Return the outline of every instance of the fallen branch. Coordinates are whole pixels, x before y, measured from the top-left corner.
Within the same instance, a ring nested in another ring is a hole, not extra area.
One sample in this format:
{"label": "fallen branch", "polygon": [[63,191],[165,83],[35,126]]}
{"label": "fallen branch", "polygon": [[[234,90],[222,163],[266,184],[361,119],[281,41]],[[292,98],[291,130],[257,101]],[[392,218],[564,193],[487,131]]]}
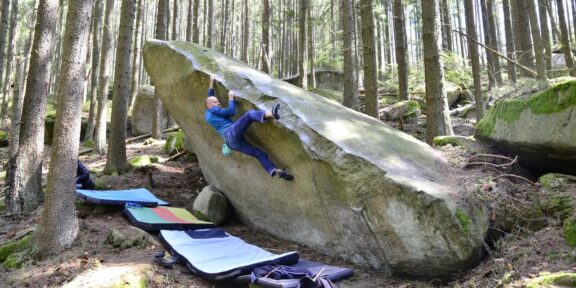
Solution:
{"label": "fallen branch", "polygon": [[187,151],[183,151],[181,152],[180,152],[172,156],[165,161],[168,162],[176,160],[187,154]]}
{"label": "fallen branch", "polygon": [[[147,138],[151,137],[151,134],[144,134],[146,135],[142,135],[126,139],[125,142],[126,144],[131,142]],[[93,148],[89,148],[84,150],[79,151],[79,156],[80,156],[91,153],[93,150]],[[171,128],[163,130],[163,133],[165,133],[177,131],[181,128],[178,127],[173,127],[175,128]]]}
{"label": "fallen branch", "polygon": [[[481,157],[490,157],[494,158],[507,160],[509,161],[513,161],[514,159],[504,156],[500,155],[488,154],[477,154],[472,156],[468,159],[468,163],[469,162],[473,159]],[[517,158],[516,156],[515,160]]]}
{"label": "fallen branch", "polygon": [[488,166],[496,168],[503,168],[508,167],[513,165],[517,162],[518,156],[516,156],[512,161],[510,158],[511,162],[503,164],[495,164],[487,162],[482,161],[478,162],[469,162],[464,165],[464,168],[466,168],[471,165],[481,165]]}
{"label": "fallen branch", "polygon": [[453,109],[449,111],[449,115],[452,116],[460,113],[467,110],[468,109],[475,107],[475,105],[476,104],[473,103],[469,104],[462,106],[458,108]]}
{"label": "fallen branch", "polygon": [[495,180],[501,178],[512,178],[519,179],[523,180],[527,182],[533,186],[538,186],[537,184],[533,182],[528,179],[518,175],[510,174],[504,174],[497,176],[492,179]]}
{"label": "fallen branch", "polygon": [[462,32],[454,29],[453,31],[465,37],[478,45],[483,47],[488,50],[500,57],[503,58],[519,67],[523,70],[535,77],[537,77],[538,76],[536,72],[525,66],[515,61],[500,53],[492,48],[485,45],[477,41],[477,40]]}

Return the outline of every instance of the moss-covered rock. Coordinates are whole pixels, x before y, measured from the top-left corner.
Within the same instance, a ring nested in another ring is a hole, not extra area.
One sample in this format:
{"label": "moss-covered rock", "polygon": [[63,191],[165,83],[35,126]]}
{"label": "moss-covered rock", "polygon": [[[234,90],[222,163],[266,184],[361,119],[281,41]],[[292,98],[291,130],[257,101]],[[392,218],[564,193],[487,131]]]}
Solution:
{"label": "moss-covered rock", "polygon": [[421,112],[420,106],[417,101],[411,100],[406,101],[401,101],[383,108],[379,112],[384,115],[380,117],[385,120],[392,121],[397,121],[402,120],[406,123],[416,121]]}
{"label": "moss-covered rock", "polygon": [[518,155],[522,164],[546,171],[566,172],[570,174],[576,173],[576,148],[576,117],[571,116],[576,113],[576,79],[554,85],[546,90],[524,98],[503,99],[497,102],[476,125],[476,135],[492,142],[501,149],[512,154]]}
{"label": "moss-covered rock", "polygon": [[195,200],[192,209],[193,213],[198,219],[211,222],[218,226],[224,223],[229,213],[229,207],[228,200],[224,194],[213,186],[207,185],[201,192]]}
{"label": "moss-covered rock", "polygon": [[157,156],[145,155],[139,155],[134,157],[129,160],[129,163],[132,168],[136,168],[151,165],[159,162],[159,158]]}
{"label": "moss-covered rock", "polygon": [[31,247],[31,241],[32,237],[30,234],[25,236],[18,240],[10,242],[0,246],[0,261],[5,267],[10,269],[19,268],[22,263],[28,259],[29,251]]}
{"label": "moss-covered rock", "polygon": [[433,139],[433,146],[444,146],[448,145],[457,146],[463,146],[463,144],[461,140],[457,137],[453,136],[438,136]]}
{"label": "moss-covered rock", "polygon": [[[225,55],[197,45],[180,41],[148,41],[144,49],[144,64],[166,108],[192,141],[203,174],[209,184],[224,192],[241,221],[282,238],[300,242],[325,253],[347,259],[357,264],[407,275],[439,278],[476,265],[480,261],[483,240],[488,228],[488,220],[486,211],[469,214],[470,221],[465,232],[455,214],[457,208],[469,212],[467,205],[458,201],[461,187],[452,183],[445,174],[451,169],[447,160],[435,149],[407,134],[392,128],[373,118],[349,109],[339,104],[269,76]],[[228,89],[238,92],[236,118],[249,109],[270,110],[276,103],[281,102],[280,119],[262,124],[253,124],[244,136],[255,145],[263,149],[277,166],[288,169],[296,178],[291,183],[269,176],[255,159],[239,152],[225,158],[221,152],[222,138],[204,121],[205,97],[211,75],[216,79],[216,95],[225,108]]]}
{"label": "moss-covered rock", "polygon": [[576,217],[571,217],[564,222],[563,229],[563,234],[565,239],[570,246],[575,247],[576,247]]}
{"label": "moss-covered rock", "polygon": [[530,280],[526,284],[526,288],[534,288],[557,287],[576,287],[576,273],[562,272],[553,273],[546,275],[540,276]]}
{"label": "moss-covered rock", "polygon": [[180,131],[168,133],[166,136],[166,141],[164,145],[164,150],[170,155],[174,155],[180,152],[184,151],[184,147],[185,135],[183,131],[179,130]]}

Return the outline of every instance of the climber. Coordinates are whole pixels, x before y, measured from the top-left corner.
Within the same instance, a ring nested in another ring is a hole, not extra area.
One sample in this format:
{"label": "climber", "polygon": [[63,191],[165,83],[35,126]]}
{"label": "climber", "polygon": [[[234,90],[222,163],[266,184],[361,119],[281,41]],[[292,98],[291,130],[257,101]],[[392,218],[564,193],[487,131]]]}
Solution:
{"label": "climber", "polygon": [[77,171],[76,184],[77,188],[89,190],[94,190],[95,186],[94,182],[90,179],[90,174],[89,170],[82,162],[78,160]]}
{"label": "climber", "polygon": [[248,111],[237,120],[235,122],[230,118],[235,115],[236,110],[235,95],[231,90],[228,94],[229,101],[227,109],[221,108],[219,101],[215,96],[214,85],[214,79],[210,78],[210,86],[206,100],[206,105],[205,120],[223,137],[225,144],[223,152],[228,148],[251,156],[257,158],[268,174],[273,177],[277,176],[290,182],[294,177],[285,171],[276,167],[269,159],[266,153],[255,147],[244,139],[243,135],[253,121],[263,123],[269,119],[280,119],[279,112],[280,103],[276,104],[271,111],[258,111],[252,109]]}

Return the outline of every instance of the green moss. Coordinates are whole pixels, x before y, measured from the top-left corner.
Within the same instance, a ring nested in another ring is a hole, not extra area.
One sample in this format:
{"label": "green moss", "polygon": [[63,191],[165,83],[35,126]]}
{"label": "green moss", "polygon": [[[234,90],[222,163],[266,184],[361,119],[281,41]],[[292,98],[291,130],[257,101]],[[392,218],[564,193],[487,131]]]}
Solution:
{"label": "green moss", "polygon": [[458,208],[457,207],[455,215],[459,221],[463,231],[465,232],[463,233],[469,233],[470,226],[471,220],[470,221],[470,216],[465,213],[465,212]]}
{"label": "green moss", "polygon": [[553,86],[546,90],[531,96],[526,99],[520,99],[504,100],[500,101],[490,109],[484,117],[480,120],[476,126],[476,130],[479,135],[486,136],[491,136],[498,119],[510,123],[516,121],[524,110],[530,109],[532,113],[537,115],[557,113],[563,111],[568,108],[576,105],[576,81],[567,81]]}
{"label": "green moss", "polygon": [[553,188],[558,188],[564,184],[566,183],[566,179],[562,177],[561,178],[561,174],[552,173],[548,173],[540,177],[538,181],[544,188],[552,189]]}
{"label": "green moss", "polygon": [[552,286],[557,287],[576,287],[576,273],[560,272],[558,273],[554,273],[547,275],[534,278],[529,281],[526,285],[527,288],[531,288],[550,287]]}
{"label": "green moss", "polygon": [[6,207],[4,202],[0,202],[0,213],[3,213],[5,209],[5,207]]}
{"label": "green moss", "polygon": [[563,229],[563,231],[564,237],[568,244],[573,247],[576,247],[576,217],[572,217],[564,222]]}
{"label": "green moss", "polygon": [[438,136],[433,139],[433,146],[445,146],[449,144],[453,146],[463,146],[463,145],[458,139],[458,138],[451,136]]}
{"label": "green moss", "polygon": [[409,100],[406,104],[406,111],[402,116],[403,119],[406,119],[417,115],[421,110],[420,106],[418,102],[413,100]]}
{"label": "green moss", "polygon": [[7,268],[16,268],[20,267],[23,262],[27,259],[28,251],[27,251],[31,246],[31,242],[32,236],[28,235],[19,240],[8,243],[0,246],[0,262]]}
{"label": "green moss", "polygon": [[129,160],[129,163],[132,168],[134,168],[151,165],[153,163],[158,163],[158,157],[149,155],[140,155],[135,157],[134,157]]}
{"label": "green moss", "polygon": [[542,209],[546,214],[550,216],[561,220],[562,221],[574,214],[574,206],[572,198],[568,196],[553,196],[542,203]]}
{"label": "green moss", "polygon": [[173,155],[184,150],[184,143],[185,135],[181,129],[177,132],[169,133],[167,136],[166,141],[164,146],[164,150],[170,155]]}
{"label": "green moss", "polygon": [[94,141],[90,140],[82,142],[82,146],[85,147],[89,148],[93,148],[95,144]]}

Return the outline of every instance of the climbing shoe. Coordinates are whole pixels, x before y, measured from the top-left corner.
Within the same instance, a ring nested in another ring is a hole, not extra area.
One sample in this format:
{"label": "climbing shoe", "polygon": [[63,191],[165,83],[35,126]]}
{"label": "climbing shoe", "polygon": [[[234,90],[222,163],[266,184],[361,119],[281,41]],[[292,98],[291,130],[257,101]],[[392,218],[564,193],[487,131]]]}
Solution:
{"label": "climbing shoe", "polygon": [[278,104],[274,105],[271,111],[271,112],[273,115],[274,119],[278,120],[280,117],[279,113],[280,103],[276,103]]}
{"label": "climbing shoe", "polygon": [[274,174],[276,174],[273,176],[277,176],[287,181],[291,181],[295,178],[292,175],[283,170],[279,169],[277,169]]}

